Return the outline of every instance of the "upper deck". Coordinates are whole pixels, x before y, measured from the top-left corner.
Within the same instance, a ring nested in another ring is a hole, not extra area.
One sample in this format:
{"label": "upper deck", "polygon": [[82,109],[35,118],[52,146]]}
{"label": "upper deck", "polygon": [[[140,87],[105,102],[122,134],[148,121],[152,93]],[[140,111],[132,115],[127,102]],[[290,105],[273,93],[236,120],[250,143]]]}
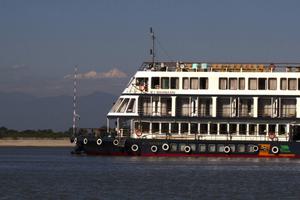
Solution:
{"label": "upper deck", "polygon": [[148,62],[144,62],[139,69],[139,71],[153,71],[176,72],[300,72],[300,63],[223,63],[189,62],[154,62],[156,63]]}

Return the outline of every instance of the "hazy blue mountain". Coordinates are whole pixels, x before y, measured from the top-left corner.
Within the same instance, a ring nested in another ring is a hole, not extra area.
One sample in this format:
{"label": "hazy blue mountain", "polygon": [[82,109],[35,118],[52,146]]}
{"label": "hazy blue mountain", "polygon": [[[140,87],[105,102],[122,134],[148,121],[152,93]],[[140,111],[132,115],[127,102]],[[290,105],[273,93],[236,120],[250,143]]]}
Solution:
{"label": "hazy blue mountain", "polygon": [[[30,95],[19,93],[0,93],[0,126],[4,126],[8,128],[21,130],[28,129],[43,129],[66,130],[72,126],[73,100],[73,97],[69,96],[43,97],[35,97]],[[90,95],[84,96],[78,98],[78,112],[80,115],[80,126],[85,127],[99,127],[106,124],[106,115],[117,97],[111,94],[98,92]]]}

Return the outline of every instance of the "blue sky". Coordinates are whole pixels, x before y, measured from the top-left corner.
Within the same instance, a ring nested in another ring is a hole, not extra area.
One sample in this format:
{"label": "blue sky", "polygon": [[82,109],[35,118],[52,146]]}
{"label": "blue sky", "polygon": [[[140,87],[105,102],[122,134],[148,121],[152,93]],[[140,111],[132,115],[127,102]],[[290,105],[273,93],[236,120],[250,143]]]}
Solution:
{"label": "blue sky", "polygon": [[144,60],[150,60],[149,53],[150,42],[149,27],[153,27],[160,44],[157,54],[159,60],[176,60],[252,62],[299,62],[300,42],[299,35],[300,1],[292,0],[283,1],[277,0],[262,1],[256,0],[247,1],[239,0],[218,1],[214,0],[200,1],[193,0],[183,1],[178,0],[154,1],[131,0],[125,1],[103,0],[99,1],[69,0],[34,0],[0,0],[0,92],[19,92],[42,96],[72,94],[72,81],[65,77],[73,72],[73,67],[78,64],[81,74],[97,74],[92,78],[82,79],[80,87],[81,94],[86,94],[98,91],[107,92],[116,94],[120,92],[130,77]]}

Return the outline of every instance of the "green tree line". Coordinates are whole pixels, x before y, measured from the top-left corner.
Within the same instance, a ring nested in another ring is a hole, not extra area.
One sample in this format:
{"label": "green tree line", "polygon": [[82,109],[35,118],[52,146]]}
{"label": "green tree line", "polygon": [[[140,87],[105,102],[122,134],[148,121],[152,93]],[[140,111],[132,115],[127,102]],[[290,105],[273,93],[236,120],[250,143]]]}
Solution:
{"label": "green tree line", "polygon": [[32,137],[35,138],[57,138],[70,137],[72,133],[72,129],[70,128],[69,130],[62,132],[58,131],[53,131],[52,129],[34,130],[24,130],[20,131],[12,129],[9,129],[5,127],[0,127],[0,138],[7,138],[5,137],[13,138],[17,138],[21,137],[28,138]]}

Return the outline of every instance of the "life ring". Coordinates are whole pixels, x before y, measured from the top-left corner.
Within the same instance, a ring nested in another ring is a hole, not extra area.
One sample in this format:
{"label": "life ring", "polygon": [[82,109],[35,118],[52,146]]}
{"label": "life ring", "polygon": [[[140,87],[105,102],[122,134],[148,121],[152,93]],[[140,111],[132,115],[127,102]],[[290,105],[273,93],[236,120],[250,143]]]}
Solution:
{"label": "life ring", "polygon": [[131,150],[134,152],[138,151],[139,148],[137,144],[133,144],[131,147]]}
{"label": "life ring", "polygon": [[152,145],[151,147],[151,151],[154,153],[156,153],[158,149],[159,148],[155,145]]}
{"label": "life ring", "polygon": [[254,152],[257,152],[259,149],[260,148],[256,145],[252,145],[254,146],[252,147]]}
{"label": "life ring", "polygon": [[165,142],[162,146],[162,148],[164,151],[168,151],[169,149],[169,145],[166,143]]}
{"label": "life ring", "polygon": [[185,146],[184,149],[185,153],[190,153],[191,151],[191,147],[189,146]]}
{"label": "life ring", "polygon": [[277,146],[273,146],[271,149],[271,152],[274,154],[278,154],[279,152],[279,148]]}
{"label": "life ring", "polygon": [[100,139],[97,139],[96,143],[98,143],[96,144],[100,146],[102,143],[102,139],[98,138]]}
{"label": "life ring", "polygon": [[77,138],[75,137],[73,141],[76,145],[77,143]]}
{"label": "life ring", "polygon": [[88,139],[86,138],[84,138],[83,143],[86,144],[88,143]]}
{"label": "life ring", "polygon": [[224,153],[228,154],[229,152],[230,154],[231,148],[229,146],[225,146],[224,149]]}
{"label": "life ring", "polygon": [[138,137],[142,136],[142,133],[140,129],[136,129],[135,132],[135,133]]}
{"label": "life ring", "polygon": [[113,142],[113,143],[116,147],[119,143],[119,140],[118,139],[114,139]]}

